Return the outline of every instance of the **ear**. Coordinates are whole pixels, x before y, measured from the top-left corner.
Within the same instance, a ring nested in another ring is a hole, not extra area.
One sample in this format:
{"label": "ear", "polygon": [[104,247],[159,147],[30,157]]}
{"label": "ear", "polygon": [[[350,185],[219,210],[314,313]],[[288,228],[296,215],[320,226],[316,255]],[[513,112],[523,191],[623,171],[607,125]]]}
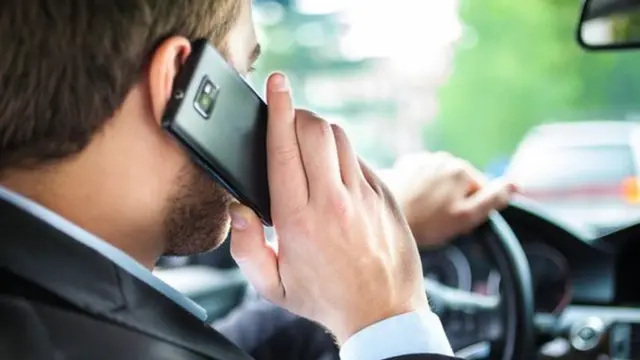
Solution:
{"label": "ear", "polygon": [[164,41],[158,46],[151,59],[147,72],[150,100],[154,118],[158,124],[160,124],[166,105],[172,94],[174,80],[181,66],[186,60],[191,52],[191,44],[187,38],[175,36]]}

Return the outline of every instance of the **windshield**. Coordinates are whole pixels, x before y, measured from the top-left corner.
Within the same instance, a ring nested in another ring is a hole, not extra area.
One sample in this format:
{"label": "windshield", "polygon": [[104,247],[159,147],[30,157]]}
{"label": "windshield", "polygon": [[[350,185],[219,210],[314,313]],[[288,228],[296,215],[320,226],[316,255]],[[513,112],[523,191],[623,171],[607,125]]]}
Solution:
{"label": "windshield", "polygon": [[[575,41],[575,28],[582,1],[551,1],[457,0],[435,1],[413,0],[378,1],[372,0],[282,0],[278,1],[256,1],[255,17],[264,53],[251,80],[259,91],[268,72],[281,69],[290,76],[297,104],[311,109],[342,125],[350,136],[360,155],[375,167],[388,168],[401,155],[422,150],[450,152],[469,161],[492,177],[502,176],[525,135],[536,125],[554,123],[580,123],[594,120],[631,123],[640,119],[640,53],[628,52],[600,54],[584,52]],[[561,182],[578,187],[586,181],[616,180],[633,175],[633,156],[626,146],[586,146],[566,149],[559,153],[548,150],[525,156],[514,171],[528,184],[541,185],[550,182]],[[626,214],[624,218],[613,215],[611,222],[627,222],[640,218],[640,206],[620,203],[626,208],[611,210],[610,214]],[[593,217],[580,215],[588,224]],[[540,171],[529,171],[533,166]]]}

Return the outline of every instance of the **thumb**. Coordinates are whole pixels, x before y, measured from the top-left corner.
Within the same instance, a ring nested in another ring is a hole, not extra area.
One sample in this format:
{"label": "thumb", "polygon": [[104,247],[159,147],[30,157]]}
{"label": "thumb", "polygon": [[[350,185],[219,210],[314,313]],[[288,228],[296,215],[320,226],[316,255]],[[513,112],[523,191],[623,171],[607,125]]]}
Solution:
{"label": "thumb", "polygon": [[275,250],[266,241],[262,224],[259,219],[251,209],[240,204],[235,203],[230,205],[230,214],[232,222],[231,241],[231,254],[243,273],[254,288],[263,296],[269,300],[277,303],[284,295],[283,287],[281,283],[278,268],[278,260]]}

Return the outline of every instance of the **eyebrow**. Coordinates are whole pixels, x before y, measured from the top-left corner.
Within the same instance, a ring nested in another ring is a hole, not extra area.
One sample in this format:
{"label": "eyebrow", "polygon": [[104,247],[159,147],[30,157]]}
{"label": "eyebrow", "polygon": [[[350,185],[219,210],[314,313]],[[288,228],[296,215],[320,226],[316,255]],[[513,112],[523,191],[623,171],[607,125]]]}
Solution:
{"label": "eyebrow", "polygon": [[256,44],[251,52],[249,60],[250,60],[250,63],[254,63],[260,56],[262,52],[262,48],[260,44]]}

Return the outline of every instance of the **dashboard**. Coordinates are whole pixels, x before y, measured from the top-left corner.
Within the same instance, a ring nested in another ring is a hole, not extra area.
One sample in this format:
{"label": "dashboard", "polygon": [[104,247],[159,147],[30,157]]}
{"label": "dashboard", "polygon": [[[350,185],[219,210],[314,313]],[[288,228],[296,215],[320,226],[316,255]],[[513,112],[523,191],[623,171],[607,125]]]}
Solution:
{"label": "dashboard", "polygon": [[[522,246],[530,268],[534,300],[533,326],[536,350],[542,359],[593,359],[597,358],[610,359],[640,359],[640,222],[604,236],[598,236],[587,228],[578,228],[555,218],[533,201],[522,199],[514,202],[501,214]],[[499,299],[502,293],[501,278],[486,248],[486,236],[497,236],[487,227],[481,227],[469,235],[460,237],[442,248],[421,251],[424,275],[450,287],[481,296],[476,301]],[[487,317],[479,317],[461,307],[441,317],[443,325],[456,354],[472,354],[471,358],[493,358],[493,343],[501,338],[493,335],[507,319],[504,309]]]}
{"label": "dashboard", "polygon": [[[563,223],[532,202],[518,200],[501,213],[522,246],[531,271],[535,311],[533,322],[537,351],[545,358],[557,358],[558,344],[565,340],[569,353],[577,351],[577,359],[590,357],[580,355],[588,352],[605,355],[613,359],[640,359],[640,287],[638,280],[640,272],[640,222],[600,238],[584,229],[579,229]],[[424,275],[450,287],[495,299],[502,295],[501,276],[484,246],[486,242],[482,237],[496,235],[481,228],[471,234],[457,238],[444,248],[421,251]],[[485,344],[477,343],[478,333],[495,340],[492,333],[496,323],[495,317],[473,319],[473,315],[449,315],[442,317],[443,325],[453,347],[461,352],[471,351],[480,357],[491,354]],[[506,317],[502,317],[497,323],[505,322]]]}
{"label": "dashboard", "polygon": [[[522,245],[529,263],[534,287],[535,305],[536,314],[561,314],[570,304],[591,305],[613,304],[617,299],[616,288],[619,257],[613,247],[605,240],[592,238],[590,234],[578,229],[572,228],[549,217],[532,203],[520,202],[512,205],[502,213]],[[484,295],[500,295],[500,276],[482,244],[484,243],[480,237],[488,234],[477,232],[470,235],[459,237],[452,244],[440,249],[421,251],[424,275],[451,287]],[[640,268],[640,246],[637,259]]]}
{"label": "dashboard", "polygon": [[[501,276],[491,263],[487,255],[480,246],[481,242],[472,236],[468,236],[458,239],[453,245],[441,250],[426,252],[422,253],[423,269],[425,276],[451,287],[483,295],[499,295]],[[533,279],[536,308],[536,312],[555,313],[561,312],[570,303],[573,296],[573,289],[571,281],[571,271],[568,261],[564,255],[544,242],[534,238],[523,241],[523,247],[530,265]]]}

